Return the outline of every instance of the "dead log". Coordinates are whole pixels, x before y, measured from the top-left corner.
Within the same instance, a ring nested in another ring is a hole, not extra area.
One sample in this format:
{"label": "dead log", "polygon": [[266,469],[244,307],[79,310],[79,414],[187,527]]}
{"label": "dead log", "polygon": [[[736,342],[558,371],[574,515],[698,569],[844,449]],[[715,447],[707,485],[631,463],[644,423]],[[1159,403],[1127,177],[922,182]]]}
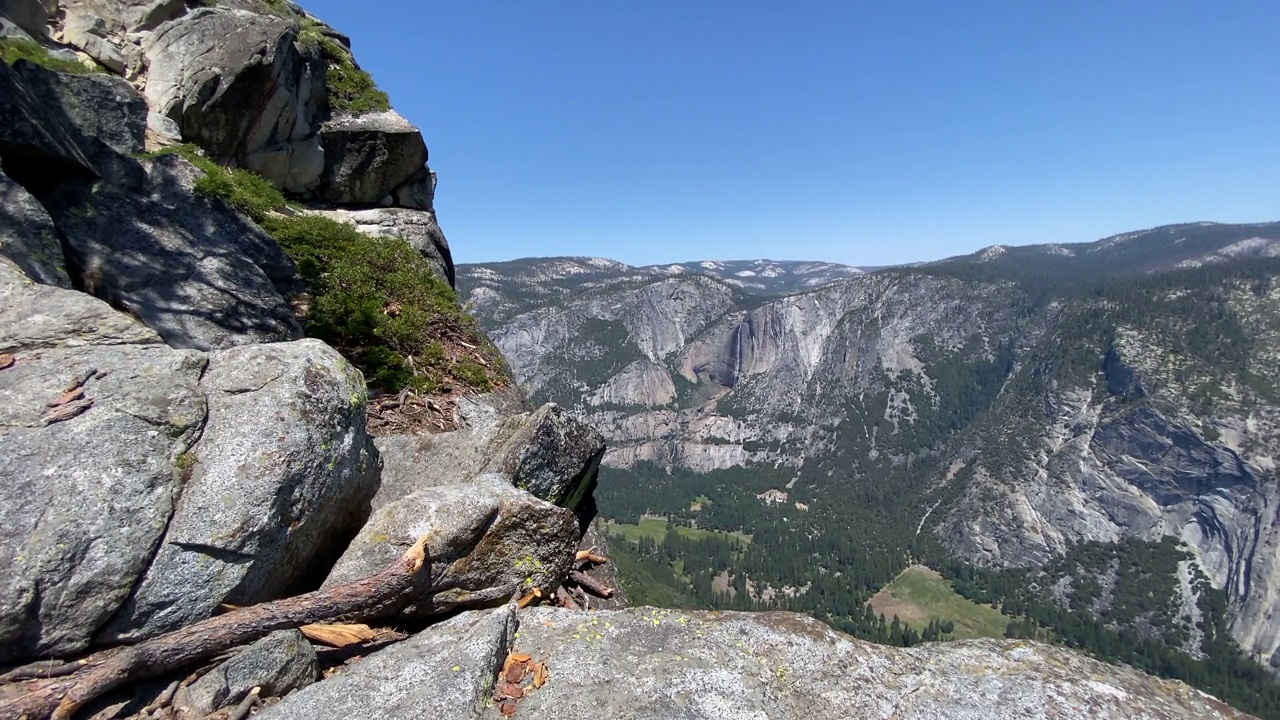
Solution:
{"label": "dead log", "polygon": [[578,571],[572,571],[570,574],[570,579],[584,589],[599,597],[607,599],[612,597],[614,590],[606,586],[583,573]]}
{"label": "dead log", "polygon": [[596,565],[605,564],[609,562],[608,558],[595,553],[593,548],[589,550],[581,550],[576,553],[575,558],[575,562],[579,564],[589,564]]}
{"label": "dead log", "polygon": [[339,619],[352,621],[393,616],[430,587],[430,575],[425,536],[391,566],[377,574],[358,581],[289,598],[248,607],[211,618],[123,649],[103,662],[63,679],[33,684],[27,694],[0,704],[0,720],[40,719],[70,720],[77,710],[100,695],[125,684],[162,675],[219,654],[231,648],[260,639],[273,631]]}
{"label": "dead log", "polygon": [[51,678],[64,677],[80,670],[85,666],[85,661],[71,662],[64,662],[56,661],[42,661],[19,667],[0,675],[0,683],[4,683]]}

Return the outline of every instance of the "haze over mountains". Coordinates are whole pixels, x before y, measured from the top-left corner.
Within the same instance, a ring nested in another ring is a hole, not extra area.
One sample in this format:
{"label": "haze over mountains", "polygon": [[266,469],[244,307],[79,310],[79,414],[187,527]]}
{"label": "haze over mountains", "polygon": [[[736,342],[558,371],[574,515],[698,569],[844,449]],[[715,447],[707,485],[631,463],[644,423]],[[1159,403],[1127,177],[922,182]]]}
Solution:
{"label": "haze over mountains", "polygon": [[[805,610],[857,632],[864,602],[914,557],[984,569],[970,593],[1026,609],[1038,622],[1063,624],[1059,610],[1116,636],[1134,633],[1179,658],[1226,668],[1239,651],[1264,663],[1280,662],[1280,623],[1270,611],[1280,599],[1280,491],[1274,472],[1280,440],[1280,288],[1273,281],[1280,264],[1280,223],[1241,225],[1194,223],[1121,234],[1090,244],[995,247],[948,260],[835,277],[831,268],[805,275],[792,268],[769,294],[737,285],[743,263],[689,263],[667,272],[598,260],[551,259],[459,266],[459,289],[533,398],[563,404],[605,434],[609,444],[600,502],[603,513],[631,520],[645,514],[756,538],[721,574],[738,582],[756,603]],[[672,585],[699,594],[698,560],[686,555]],[[712,592],[710,604],[731,602]]]}

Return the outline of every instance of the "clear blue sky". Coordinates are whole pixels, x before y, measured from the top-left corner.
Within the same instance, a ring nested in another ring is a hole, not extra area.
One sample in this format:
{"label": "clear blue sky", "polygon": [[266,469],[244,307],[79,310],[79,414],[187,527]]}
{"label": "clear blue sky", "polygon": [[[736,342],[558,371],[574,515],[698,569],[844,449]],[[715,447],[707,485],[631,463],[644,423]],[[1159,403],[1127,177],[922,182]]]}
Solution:
{"label": "clear blue sky", "polygon": [[868,266],[937,258],[996,244],[1087,241],[1122,231],[1193,219],[1238,222],[1280,219],[1280,2],[1151,0],[987,1],[736,0],[546,1],[303,0],[306,8],[351,36],[357,59],[390,94],[396,108],[423,129],[439,179],[437,210],[459,263],[554,255],[598,255],[638,264],[697,259],[818,259]]}

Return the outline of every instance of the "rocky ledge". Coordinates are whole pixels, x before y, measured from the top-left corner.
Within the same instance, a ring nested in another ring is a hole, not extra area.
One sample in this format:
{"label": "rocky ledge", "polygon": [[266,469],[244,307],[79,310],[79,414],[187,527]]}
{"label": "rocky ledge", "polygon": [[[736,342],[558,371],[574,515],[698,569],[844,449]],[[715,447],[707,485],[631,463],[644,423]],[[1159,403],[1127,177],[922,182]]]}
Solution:
{"label": "rocky ledge", "polygon": [[1104,719],[1242,718],[1246,716],[1189,687],[1090,660],[1070,651],[1019,641],[965,641],[898,649],[853,640],[810,618],[786,613],[759,614],[686,612],[648,608],[581,613],[548,607],[518,611],[513,607],[460,615],[284,700],[262,715],[269,720],[301,720],[319,717],[448,718],[554,717],[569,720],[609,718],[677,718],[681,720],[717,720],[773,718],[1028,719]]}

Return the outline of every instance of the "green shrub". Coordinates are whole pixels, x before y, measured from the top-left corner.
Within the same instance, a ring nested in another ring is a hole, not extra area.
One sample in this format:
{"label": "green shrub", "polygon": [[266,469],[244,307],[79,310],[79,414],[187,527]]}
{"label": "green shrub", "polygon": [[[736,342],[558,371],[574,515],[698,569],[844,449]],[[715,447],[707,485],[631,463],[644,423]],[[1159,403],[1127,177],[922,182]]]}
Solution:
{"label": "green shrub", "polygon": [[[339,43],[331,38],[321,36],[319,40],[322,53],[328,65],[326,77],[327,93],[331,110],[336,113],[362,114],[389,110],[391,106],[388,95],[377,87],[371,76],[356,65],[350,52]],[[301,36],[305,40],[311,40],[305,27]]]}
{"label": "green shrub", "polygon": [[6,64],[13,65],[19,60],[26,60],[37,64],[54,71],[75,74],[84,74],[101,71],[80,62],[54,57],[46,47],[30,40],[19,38],[0,38],[0,57]]}
{"label": "green shrub", "polygon": [[145,156],[152,158],[170,154],[179,154],[200,169],[205,174],[196,181],[194,188],[197,193],[222,200],[233,207],[244,212],[257,222],[261,222],[271,212],[285,207],[286,200],[282,193],[267,180],[246,169],[224,167],[204,156],[196,146],[185,144],[166,148]]}
{"label": "green shrub", "polygon": [[471,319],[462,312],[452,287],[437,277],[429,262],[401,238],[369,238],[350,226],[324,217],[304,215],[291,217],[270,216],[262,224],[298,264],[301,274],[311,282],[312,304],[306,324],[308,334],[327,341],[347,356],[364,371],[369,385],[391,393],[407,386],[428,393],[452,384],[483,391],[492,390],[497,383],[496,373],[460,351],[452,358],[444,343],[463,348],[458,342],[485,348]]}
{"label": "green shrub", "polygon": [[[437,275],[429,262],[401,238],[369,238],[351,226],[319,215],[282,215],[272,212],[286,207],[285,197],[267,181],[247,170],[223,168],[199,153],[196,147],[182,144],[150,155],[181,154],[205,173],[195,184],[195,190],[242,210],[265,229],[297,264],[301,276],[307,281],[310,306],[304,319],[307,335],[327,341],[364,372],[368,386],[392,393],[409,387],[426,393],[450,387],[489,391],[500,385],[501,379],[502,360],[463,311],[452,288]],[[471,352],[480,352],[489,366],[475,360]]]}

